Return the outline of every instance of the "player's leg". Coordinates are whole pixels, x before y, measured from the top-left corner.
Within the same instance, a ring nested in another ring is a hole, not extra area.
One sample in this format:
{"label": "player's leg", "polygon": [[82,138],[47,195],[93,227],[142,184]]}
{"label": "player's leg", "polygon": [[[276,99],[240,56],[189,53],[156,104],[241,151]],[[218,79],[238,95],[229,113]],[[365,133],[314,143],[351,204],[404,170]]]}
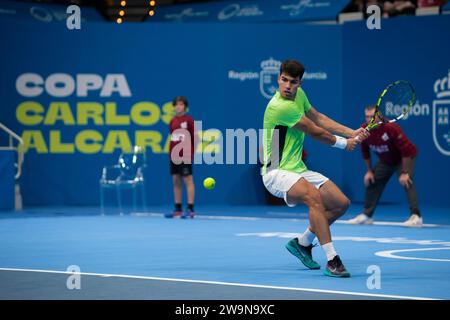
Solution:
{"label": "player's leg", "polygon": [[195,194],[195,188],[193,176],[192,171],[192,165],[190,164],[183,164],[182,173],[183,180],[187,191],[188,205],[186,209],[183,213],[182,218],[194,218],[195,214],[194,206]]}
{"label": "player's leg", "polygon": [[[306,200],[309,204],[309,219],[318,220],[315,218],[317,215],[316,211],[320,210],[324,211],[324,208],[319,208],[322,206],[320,196],[316,188],[304,178],[300,178],[288,191],[285,196],[286,203],[290,206],[294,206],[300,203],[305,203]],[[312,249],[313,247],[312,243],[316,236],[312,227],[308,227],[304,233],[290,240],[286,245],[287,250],[296,257],[306,266],[311,269],[320,269],[320,265],[312,259]],[[312,197],[317,200],[313,202]],[[328,231],[328,235],[330,238],[329,231]],[[326,223],[326,218],[324,217],[325,221]]]}
{"label": "player's leg", "polygon": [[[404,187],[407,197],[409,205],[410,211],[410,217],[404,222],[404,226],[413,227],[423,227],[423,220],[419,208],[417,191],[416,190],[414,180],[415,158],[413,158],[410,163],[407,169],[409,173],[410,178],[413,182],[409,188]],[[402,169],[401,165],[397,170],[397,174],[400,176]]]}
{"label": "player's leg", "polygon": [[328,261],[325,273],[326,275],[336,277],[349,277],[350,275],[345,268],[335,250],[331,239],[331,235],[329,227],[329,220],[327,216],[326,208],[320,192],[316,187],[303,178],[296,182],[288,192],[286,199],[288,204],[294,204],[303,203],[307,205],[309,209],[310,231],[315,234],[316,234],[322,247],[325,252]]}
{"label": "player's leg", "polygon": [[329,225],[333,223],[343,215],[347,210],[350,205],[350,201],[338,187],[330,180],[329,180],[320,187],[319,191],[325,208],[325,212]]}
{"label": "player's leg", "polygon": [[298,204],[303,203],[307,205],[309,209],[310,228],[317,236],[321,244],[327,243],[331,241],[331,236],[324,205],[319,191],[310,183],[303,178],[299,179],[287,193],[287,202],[291,204]]}

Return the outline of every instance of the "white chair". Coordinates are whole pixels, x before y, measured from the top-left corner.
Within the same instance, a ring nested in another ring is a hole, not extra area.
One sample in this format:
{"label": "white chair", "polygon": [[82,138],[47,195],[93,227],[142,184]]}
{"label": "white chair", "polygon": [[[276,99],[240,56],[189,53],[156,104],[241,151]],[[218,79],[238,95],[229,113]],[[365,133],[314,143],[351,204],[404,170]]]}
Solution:
{"label": "white chair", "polygon": [[146,159],[145,150],[139,146],[135,146],[132,153],[122,153],[119,158],[117,164],[112,166],[103,166],[101,178],[99,182],[100,186],[100,196],[101,214],[105,214],[105,189],[115,189],[118,207],[120,214],[123,214],[122,190],[127,189],[131,189],[132,193],[132,201],[133,211],[137,211],[137,206],[138,188],[141,192],[142,204],[142,209],[146,212],[145,186],[144,175],[144,171],[146,164]]}

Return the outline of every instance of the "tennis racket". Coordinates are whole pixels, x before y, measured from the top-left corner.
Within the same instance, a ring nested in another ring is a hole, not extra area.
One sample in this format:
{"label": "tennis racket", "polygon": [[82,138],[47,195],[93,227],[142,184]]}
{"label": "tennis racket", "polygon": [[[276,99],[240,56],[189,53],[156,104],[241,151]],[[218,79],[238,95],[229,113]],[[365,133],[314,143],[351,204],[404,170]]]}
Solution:
{"label": "tennis racket", "polygon": [[[414,88],[408,81],[400,80],[388,85],[381,94],[377,102],[374,115],[365,130],[369,131],[383,124],[395,122],[405,117],[411,109],[415,101],[416,95]],[[381,110],[390,110],[389,114],[393,114],[393,116],[389,117],[383,114]]]}

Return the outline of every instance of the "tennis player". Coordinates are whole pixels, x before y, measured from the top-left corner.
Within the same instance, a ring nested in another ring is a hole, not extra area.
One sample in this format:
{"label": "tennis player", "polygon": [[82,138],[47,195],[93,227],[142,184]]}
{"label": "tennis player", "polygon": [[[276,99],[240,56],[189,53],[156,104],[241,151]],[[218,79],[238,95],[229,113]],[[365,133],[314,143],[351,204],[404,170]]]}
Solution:
{"label": "tennis player", "polygon": [[297,257],[305,266],[311,269],[320,269],[319,264],[313,260],[312,255],[313,240],[317,237],[326,255],[328,262],[326,266],[325,275],[336,277],[349,277],[350,273],[346,269],[335,249],[332,240],[329,226],[345,213],[350,204],[349,200],[334,183],[322,174],[308,170],[301,158],[305,134],[320,142],[334,147],[351,151],[369,134],[362,128],[354,130],[340,124],[314,109],[311,105],[305,93],[300,86],[305,69],[301,63],[295,60],[286,60],[281,65],[278,80],[278,90],[267,105],[264,116],[264,155],[263,160],[264,164],[261,170],[264,185],[270,193],[279,198],[283,198],[288,206],[292,207],[300,203],[306,204],[309,209],[309,218],[310,224],[304,233],[289,241],[286,246],[290,253]]}
{"label": "tennis player", "polygon": [[[165,218],[174,218],[178,217],[185,218],[194,218],[195,214],[194,207],[195,187],[193,179],[193,171],[192,166],[194,154],[195,137],[194,122],[193,118],[187,114],[188,108],[188,102],[186,98],[182,96],[176,96],[172,102],[175,112],[174,118],[170,121],[169,126],[171,137],[169,148],[170,166],[170,173],[172,177],[174,198],[175,206],[173,212],[165,214]],[[182,182],[183,180],[187,191],[188,202],[186,210],[182,212]]]}
{"label": "tennis player", "polygon": [[[386,123],[372,130],[370,137],[361,143],[361,149],[363,158],[367,167],[367,171],[364,177],[364,183],[366,188],[365,197],[364,211],[353,219],[349,220],[350,223],[364,225],[373,223],[373,215],[379,200],[386,185],[392,176],[397,171],[399,184],[404,188],[407,195],[410,211],[410,216],[402,225],[409,227],[423,227],[423,221],[418,204],[418,198],[413,178],[417,152],[417,148],[408,138],[398,124],[394,123]],[[366,124],[362,126],[367,125],[375,114],[376,106],[369,106],[365,108]],[[373,169],[372,167],[370,149],[378,156],[379,160]]]}

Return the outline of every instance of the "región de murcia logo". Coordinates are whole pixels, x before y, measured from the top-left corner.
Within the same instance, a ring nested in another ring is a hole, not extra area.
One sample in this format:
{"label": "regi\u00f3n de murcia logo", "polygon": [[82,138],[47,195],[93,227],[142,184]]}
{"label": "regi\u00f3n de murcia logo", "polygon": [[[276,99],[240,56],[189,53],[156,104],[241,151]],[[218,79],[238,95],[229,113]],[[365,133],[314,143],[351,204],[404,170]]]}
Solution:
{"label": "regi\u00f3n de murcia logo", "polygon": [[434,91],[436,98],[433,102],[433,116],[432,120],[433,122],[432,126],[433,130],[433,139],[438,151],[447,156],[450,156],[450,126],[449,122],[450,106],[450,68],[447,75],[447,76],[442,78],[435,81],[434,86]]}

